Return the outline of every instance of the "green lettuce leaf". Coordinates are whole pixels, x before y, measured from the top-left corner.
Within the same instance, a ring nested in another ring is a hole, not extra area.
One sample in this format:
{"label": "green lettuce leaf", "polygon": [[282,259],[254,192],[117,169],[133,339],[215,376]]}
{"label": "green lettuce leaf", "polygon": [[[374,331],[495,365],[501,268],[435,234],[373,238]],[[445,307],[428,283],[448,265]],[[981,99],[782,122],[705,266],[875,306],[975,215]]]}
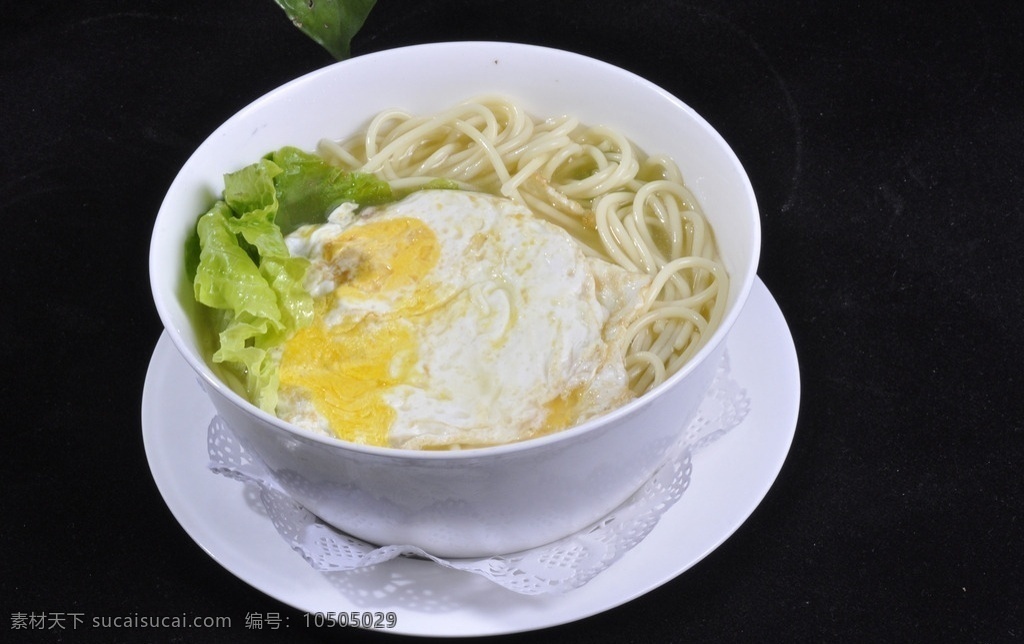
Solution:
{"label": "green lettuce leaf", "polygon": [[279,205],[275,221],[286,235],[302,225],[323,223],[331,212],[344,202],[353,202],[363,206],[376,205],[392,201],[394,197],[388,183],[369,174],[352,173],[327,163],[320,157],[294,147],[285,147],[267,156],[266,161],[280,169],[280,174],[275,176],[276,195]]}
{"label": "green lettuce leaf", "polygon": [[201,249],[194,284],[196,300],[209,307],[221,310],[217,348],[212,357],[213,362],[220,364],[243,382],[248,400],[271,413],[276,409],[278,387],[277,366],[269,351],[286,338],[287,332],[308,324],[313,315],[312,298],[301,286],[307,262],[304,258],[272,257],[255,261],[241,243],[237,225],[238,219],[224,202],[219,202],[198,220],[197,231]]}
{"label": "green lettuce leaf", "polygon": [[243,382],[248,399],[271,414],[276,409],[278,385],[277,364],[270,354],[271,349],[284,341],[289,333],[309,323],[314,315],[312,298],[301,285],[309,261],[289,255],[283,235],[274,222],[278,205],[273,178],[281,172],[271,161],[262,161],[225,176],[224,200],[218,202],[197,221],[199,259],[193,282],[195,299],[205,306],[222,311],[217,324],[218,347],[211,358]]}
{"label": "green lettuce leaf", "polygon": [[185,245],[186,273],[192,278],[195,299],[213,313],[208,316],[218,341],[210,359],[242,386],[248,399],[271,414],[276,409],[279,378],[272,350],[313,319],[313,300],[302,284],[309,262],[304,258],[290,256],[284,236],[301,225],[324,223],[328,215],[343,202],[373,205],[393,200],[390,184],[369,175],[348,172],[325,163],[321,158],[293,147],[286,147],[265,156],[257,162],[224,176],[223,198],[198,219],[194,238]]}
{"label": "green lettuce leaf", "polygon": [[362,26],[375,4],[375,0],[276,0],[277,4],[284,10],[294,25],[322,46],[338,60],[343,60],[350,56],[351,41]]}

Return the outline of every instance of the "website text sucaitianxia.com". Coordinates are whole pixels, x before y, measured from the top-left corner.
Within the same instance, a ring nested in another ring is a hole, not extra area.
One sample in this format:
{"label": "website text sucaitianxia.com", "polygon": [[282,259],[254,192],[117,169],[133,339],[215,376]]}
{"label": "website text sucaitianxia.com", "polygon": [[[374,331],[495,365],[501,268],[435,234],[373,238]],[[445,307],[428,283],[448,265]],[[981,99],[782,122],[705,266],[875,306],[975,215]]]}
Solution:
{"label": "website text sucaitianxia.com", "polygon": [[369,611],[350,611],[303,613],[296,617],[274,612],[247,612],[242,619],[234,619],[229,616],[207,616],[183,614],[171,615],[142,614],[133,612],[119,615],[93,615],[83,612],[48,611],[44,612],[12,612],[9,627],[12,631],[71,631],[91,629],[219,629],[242,628],[249,630],[276,630],[294,627],[307,628],[336,628],[393,629],[398,625],[398,616],[395,612]]}

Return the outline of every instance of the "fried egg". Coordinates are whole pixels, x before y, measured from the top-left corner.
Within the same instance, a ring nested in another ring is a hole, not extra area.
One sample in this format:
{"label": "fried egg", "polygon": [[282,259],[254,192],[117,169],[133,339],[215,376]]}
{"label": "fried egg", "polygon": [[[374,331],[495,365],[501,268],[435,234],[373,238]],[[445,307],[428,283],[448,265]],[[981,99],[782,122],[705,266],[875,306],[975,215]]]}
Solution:
{"label": "fried egg", "polygon": [[310,430],[362,444],[421,449],[458,448],[509,443],[567,428],[620,406],[632,398],[623,362],[625,329],[639,311],[650,278],[585,255],[577,242],[565,231],[508,199],[459,190],[429,190],[414,193],[400,202],[356,213],[353,206],[338,208],[324,225],[302,227],[286,238],[291,253],[310,259],[305,286],[315,298],[316,319],[285,342],[279,354],[280,396],[277,413],[283,419]]}

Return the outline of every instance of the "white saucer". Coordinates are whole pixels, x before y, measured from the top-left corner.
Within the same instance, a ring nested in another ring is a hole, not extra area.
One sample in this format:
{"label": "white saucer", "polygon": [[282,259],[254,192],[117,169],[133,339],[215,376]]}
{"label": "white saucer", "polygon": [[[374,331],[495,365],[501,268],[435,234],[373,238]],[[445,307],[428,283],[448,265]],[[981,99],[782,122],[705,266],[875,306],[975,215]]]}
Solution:
{"label": "white saucer", "polygon": [[216,561],[245,582],[276,599],[305,613],[394,612],[398,624],[388,632],[432,636],[479,636],[534,630],[575,621],[617,607],[673,579],[718,547],[746,520],[764,497],[783,465],[795,432],[800,393],[798,362],[789,329],[771,294],[758,279],[745,309],[727,340],[732,379],[747,390],[751,409],[742,423],[694,456],[691,484],[683,496],[665,515],[644,541],[585,586],[560,596],[520,596],[473,574],[444,569],[423,560],[401,559],[353,572],[319,573],[285,544],[253,495],[240,483],[208,471],[207,428],[215,412],[190,369],[164,334],[157,344],[146,379],[142,407],[144,445],[154,479],[169,508],[186,532]]}

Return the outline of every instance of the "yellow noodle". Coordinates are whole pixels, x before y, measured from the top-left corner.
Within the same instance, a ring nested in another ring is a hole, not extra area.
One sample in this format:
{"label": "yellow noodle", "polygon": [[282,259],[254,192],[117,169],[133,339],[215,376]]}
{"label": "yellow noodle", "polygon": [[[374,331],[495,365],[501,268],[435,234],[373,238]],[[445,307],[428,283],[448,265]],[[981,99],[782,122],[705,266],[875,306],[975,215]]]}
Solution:
{"label": "yellow noodle", "polygon": [[674,161],[662,155],[645,157],[622,132],[604,125],[582,126],[576,118],[564,115],[537,121],[520,105],[504,97],[488,95],[458,105],[433,115],[418,116],[391,109],[375,116],[362,134],[342,142],[323,141],[318,149],[331,162],[348,169],[376,174],[400,190],[414,189],[438,178],[456,181],[460,187],[499,194],[523,203],[540,217],[562,227],[578,240],[588,257],[598,257],[632,271],[650,274],[652,281],[640,315],[626,331],[626,369],[637,395],[663,382],[687,362],[723,319],[729,278],[718,256],[712,231]]}

